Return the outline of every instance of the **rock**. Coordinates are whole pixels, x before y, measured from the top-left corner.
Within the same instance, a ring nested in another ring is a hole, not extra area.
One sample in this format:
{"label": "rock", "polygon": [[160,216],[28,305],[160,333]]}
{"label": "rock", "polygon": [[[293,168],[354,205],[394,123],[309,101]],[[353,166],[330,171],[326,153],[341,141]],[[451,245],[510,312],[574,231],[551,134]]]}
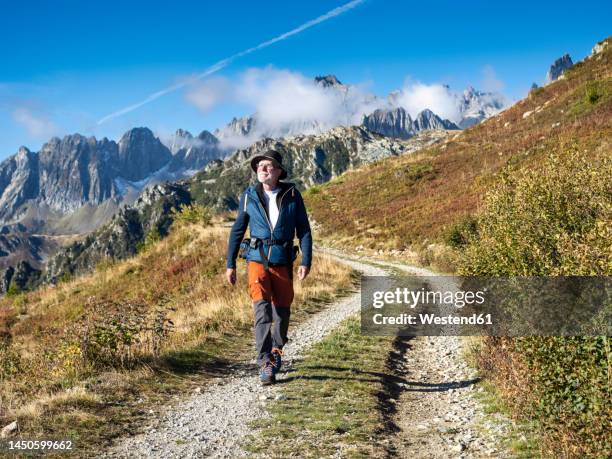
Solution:
{"label": "rock", "polygon": [[5,426],[0,432],[0,438],[6,438],[13,433],[18,430],[18,425],[17,421],[13,421],[13,422]]}
{"label": "rock", "polygon": [[591,56],[601,53],[608,45],[608,41],[607,39],[603,41],[596,44],[592,49]]}
{"label": "rock", "polygon": [[459,109],[462,119],[457,123],[461,130],[479,123],[485,119],[499,113],[506,106],[506,102],[502,95],[496,93],[479,91],[469,86],[459,98]]}
{"label": "rock", "polygon": [[415,130],[417,131],[431,129],[441,129],[456,130],[461,129],[456,124],[448,120],[441,118],[428,109],[425,109],[419,113],[414,121]]}
{"label": "rock", "polygon": [[551,66],[546,76],[547,83],[552,82],[560,78],[565,71],[573,66],[572,60],[569,54],[565,54],[554,62]]}
{"label": "rock", "polygon": [[400,107],[390,109],[377,109],[373,113],[363,116],[362,125],[371,131],[389,137],[406,139],[414,136],[416,132],[431,129],[442,129],[457,130],[460,128],[456,124],[448,120],[440,118],[430,110],[426,109],[420,112],[414,122],[404,108]]}
{"label": "rock", "polygon": [[362,125],[372,132],[375,132],[389,137],[406,139],[412,137],[415,133],[415,127],[409,114],[403,108],[399,107],[394,109],[376,109],[373,113],[363,116]]}
{"label": "rock", "polygon": [[201,393],[201,387],[196,387],[194,390],[194,392],[198,394]]}
{"label": "rock", "polygon": [[123,178],[130,181],[137,181],[141,180],[162,167],[172,159],[172,154],[148,128],[133,128],[124,134],[119,141],[115,166]]}
{"label": "rock", "polygon": [[261,401],[264,401],[268,399],[268,396],[265,394],[261,394],[258,399]]}
{"label": "rock", "polygon": [[338,79],[335,75],[329,75],[323,76],[319,76],[315,77],[314,82],[318,85],[325,88],[333,87],[338,86],[343,86],[343,85]]}
{"label": "rock", "polygon": [[289,398],[285,395],[283,394],[279,394],[275,396],[275,400],[280,401],[286,400]]}

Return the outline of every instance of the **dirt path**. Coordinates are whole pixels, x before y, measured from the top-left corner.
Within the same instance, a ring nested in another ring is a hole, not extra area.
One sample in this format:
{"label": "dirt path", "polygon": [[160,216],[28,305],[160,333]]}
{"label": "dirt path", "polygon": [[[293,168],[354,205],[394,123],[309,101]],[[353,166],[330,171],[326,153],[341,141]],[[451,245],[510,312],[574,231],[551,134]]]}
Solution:
{"label": "dirt path", "polygon": [[393,436],[390,450],[393,456],[423,458],[474,457],[508,457],[508,453],[500,447],[501,438],[505,436],[509,423],[503,418],[486,417],[476,395],[481,389],[476,387],[477,373],[465,363],[463,357],[465,341],[458,337],[420,337],[398,342],[398,358],[393,363],[403,380],[396,405],[396,415],[392,418],[398,433]]}
{"label": "dirt path", "polygon": [[[474,379],[461,361],[461,341],[454,337],[419,338],[404,344],[399,340],[399,357],[390,363],[405,380],[399,386],[395,415],[391,421],[399,432],[390,439],[390,453],[402,457],[476,457],[499,456],[494,446],[497,442],[495,436],[483,434],[475,428],[479,408],[472,394]],[[240,447],[240,443],[251,431],[249,424],[254,420],[266,416],[265,404],[281,396],[279,385],[262,388],[259,383],[254,360],[235,367],[234,377],[214,380],[203,390],[186,398],[159,419],[153,419],[143,434],[122,440],[106,453],[107,457],[147,457],[172,458],[195,457],[235,457],[248,455]],[[356,293],[332,305],[289,331],[290,341],[286,347],[284,369],[288,369],[297,362],[304,351],[331,331],[342,321],[360,311],[360,294]],[[427,270],[377,261],[378,266],[349,258],[334,251],[328,251],[341,261],[368,275],[387,275],[383,267],[401,269],[416,275],[435,275]]]}
{"label": "dirt path", "polygon": [[[511,422],[501,414],[486,415],[476,394],[484,389],[478,387],[477,372],[464,361],[469,345],[469,338],[457,336],[438,336],[432,337],[398,338],[396,342],[396,351],[387,362],[401,380],[389,389],[393,411],[388,428],[395,433],[389,438],[389,456],[394,457],[431,458],[502,458],[511,456],[501,444],[511,426]],[[449,280],[425,269],[379,260],[368,260],[379,265],[401,271],[406,274],[429,277],[432,283],[442,290],[457,289]],[[334,252],[340,259],[344,258],[342,254]]]}

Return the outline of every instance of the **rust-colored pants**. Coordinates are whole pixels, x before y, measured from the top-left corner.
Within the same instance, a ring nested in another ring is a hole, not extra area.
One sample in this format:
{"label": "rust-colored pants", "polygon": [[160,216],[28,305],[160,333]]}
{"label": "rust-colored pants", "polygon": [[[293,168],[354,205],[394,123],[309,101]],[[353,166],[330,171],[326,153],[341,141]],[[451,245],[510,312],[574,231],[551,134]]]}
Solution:
{"label": "rust-colored pants", "polygon": [[264,267],[261,263],[253,262],[248,262],[248,280],[250,297],[254,303],[261,300],[269,301],[272,305],[280,307],[290,307],[294,297],[292,273],[288,266],[269,266],[269,270],[265,271]]}
{"label": "rust-colored pants", "polygon": [[290,316],[290,306],[294,298],[292,274],[288,266],[270,266],[267,272],[261,263],[249,262],[248,267],[249,292],[252,300],[254,315],[255,336],[258,366],[270,361],[271,352],[274,347],[281,349],[288,341],[287,334]]}

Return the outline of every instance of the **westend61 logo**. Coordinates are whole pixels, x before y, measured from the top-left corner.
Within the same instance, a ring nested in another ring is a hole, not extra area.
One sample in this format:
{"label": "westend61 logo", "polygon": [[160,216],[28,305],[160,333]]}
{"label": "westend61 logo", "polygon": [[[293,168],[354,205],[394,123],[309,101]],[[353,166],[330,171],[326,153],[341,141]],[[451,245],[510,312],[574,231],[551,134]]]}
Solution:
{"label": "westend61 logo", "polygon": [[433,336],[438,335],[539,336],[582,335],[609,335],[612,328],[611,281],[609,277],[522,277],[504,278],[437,276],[399,276],[379,277],[363,276],[361,295],[362,333],[373,335]]}

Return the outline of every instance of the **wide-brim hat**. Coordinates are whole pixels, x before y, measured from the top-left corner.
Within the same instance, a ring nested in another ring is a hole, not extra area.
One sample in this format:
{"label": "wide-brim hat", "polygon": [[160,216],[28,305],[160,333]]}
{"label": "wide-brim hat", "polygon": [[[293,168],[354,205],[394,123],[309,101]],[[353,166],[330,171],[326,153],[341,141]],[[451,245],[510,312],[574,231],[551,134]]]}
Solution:
{"label": "wide-brim hat", "polygon": [[264,159],[271,160],[275,166],[282,170],[281,174],[278,178],[281,180],[287,177],[287,172],[282,163],[282,157],[280,153],[274,150],[270,150],[260,155],[254,156],[251,160],[251,167],[254,172],[257,172],[257,166],[259,162]]}

